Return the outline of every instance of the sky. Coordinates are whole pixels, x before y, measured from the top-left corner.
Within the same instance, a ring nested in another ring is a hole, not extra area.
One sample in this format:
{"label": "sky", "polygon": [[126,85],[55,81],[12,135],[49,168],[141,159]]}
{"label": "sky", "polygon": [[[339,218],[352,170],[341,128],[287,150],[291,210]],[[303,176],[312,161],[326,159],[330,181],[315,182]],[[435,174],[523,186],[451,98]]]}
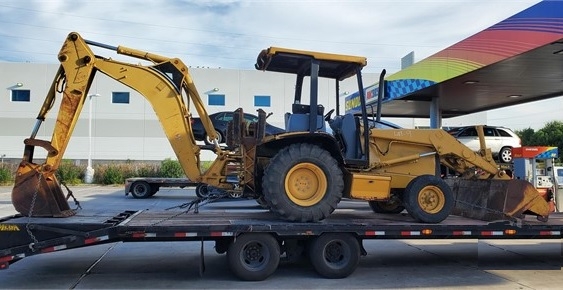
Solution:
{"label": "sky", "polygon": [[[2,0],[0,4],[0,62],[57,63],[56,56],[65,37],[72,31],[78,32],[86,39],[114,46],[122,45],[172,57],[178,57],[191,67],[202,67],[253,70],[256,57],[262,49],[273,46],[365,56],[369,62],[363,72],[378,73],[385,67],[389,74],[400,70],[400,58],[414,50],[415,61],[419,61],[539,2],[538,0],[353,0],[283,0],[167,0]],[[498,123],[510,123],[512,117],[496,113]],[[538,121],[539,128],[543,126],[543,121]]]}

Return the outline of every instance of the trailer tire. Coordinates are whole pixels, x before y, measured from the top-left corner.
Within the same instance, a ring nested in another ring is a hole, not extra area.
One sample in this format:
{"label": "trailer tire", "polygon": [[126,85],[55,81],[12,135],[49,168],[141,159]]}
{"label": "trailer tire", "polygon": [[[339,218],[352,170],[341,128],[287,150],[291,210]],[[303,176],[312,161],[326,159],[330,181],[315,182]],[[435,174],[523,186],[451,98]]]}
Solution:
{"label": "trailer tire", "polygon": [[289,221],[314,222],[324,219],[334,211],[342,197],[344,185],[343,174],[337,162],[329,152],[316,145],[305,143],[297,143],[284,148],[277,153],[272,159],[264,172],[262,185],[264,197],[271,211]]}
{"label": "trailer tire", "polygon": [[210,191],[208,185],[206,184],[200,183],[196,186],[195,191],[195,193],[197,197],[201,198],[205,198],[209,196],[210,195]]}
{"label": "trailer tire", "polygon": [[131,185],[131,189],[130,191],[133,197],[139,199],[143,199],[148,198],[154,195],[153,191],[149,183],[145,181],[136,181]]}
{"label": "trailer tire", "polygon": [[318,274],[324,277],[336,279],[347,277],[355,271],[359,263],[361,252],[360,244],[355,236],[351,234],[335,233],[325,233],[313,240],[309,248],[309,256],[311,263]]}
{"label": "trailer tire", "polygon": [[264,233],[249,233],[247,234],[242,234],[235,238],[233,242],[229,245],[227,252],[227,258],[231,271],[240,279],[248,281],[261,281],[267,278],[275,272],[279,264],[280,258],[280,246],[278,242],[272,235]]}
{"label": "trailer tire", "polygon": [[440,178],[433,175],[422,175],[413,179],[407,186],[404,193],[403,202],[405,207],[410,215],[419,222],[428,223],[439,223],[449,216],[454,205],[454,198],[452,190],[445,181]]}

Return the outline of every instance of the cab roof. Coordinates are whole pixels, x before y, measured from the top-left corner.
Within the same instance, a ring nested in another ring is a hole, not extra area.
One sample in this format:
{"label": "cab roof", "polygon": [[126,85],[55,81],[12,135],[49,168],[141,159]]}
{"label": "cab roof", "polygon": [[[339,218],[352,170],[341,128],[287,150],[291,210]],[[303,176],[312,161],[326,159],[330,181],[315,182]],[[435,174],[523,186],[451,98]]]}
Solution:
{"label": "cab roof", "polygon": [[345,55],[317,52],[291,49],[276,47],[271,47],[261,51],[257,58],[255,68],[259,70],[297,74],[310,75],[310,60],[314,59],[319,61],[319,77],[335,79],[341,81],[356,74],[357,68],[363,68],[368,63],[365,57]]}

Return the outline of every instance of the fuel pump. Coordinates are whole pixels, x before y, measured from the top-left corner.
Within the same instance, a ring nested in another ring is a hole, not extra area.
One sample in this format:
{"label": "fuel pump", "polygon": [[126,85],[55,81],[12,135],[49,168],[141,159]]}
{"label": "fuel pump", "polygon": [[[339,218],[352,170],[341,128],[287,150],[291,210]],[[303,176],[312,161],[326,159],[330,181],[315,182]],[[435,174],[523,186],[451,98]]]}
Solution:
{"label": "fuel pump", "polygon": [[558,148],[545,146],[525,146],[523,147],[513,148],[512,152],[513,156],[514,168],[513,174],[514,178],[525,180],[531,183],[545,199],[550,204],[550,210],[559,212],[563,210],[563,200],[560,201],[556,194],[556,179],[554,167],[555,163],[555,158],[558,158]]}

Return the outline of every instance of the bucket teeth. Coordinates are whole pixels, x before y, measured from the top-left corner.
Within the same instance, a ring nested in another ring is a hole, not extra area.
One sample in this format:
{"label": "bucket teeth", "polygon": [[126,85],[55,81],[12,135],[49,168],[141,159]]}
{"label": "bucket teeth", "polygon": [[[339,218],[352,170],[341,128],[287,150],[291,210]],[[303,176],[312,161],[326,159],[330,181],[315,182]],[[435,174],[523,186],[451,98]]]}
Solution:
{"label": "bucket teeth", "polygon": [[35,217],[66,217],[74,215],[75,211],[71,209],[53,172],[41,172],[38,165],[26,162],[22,162],[17,173],[14,187],[12,191],[12,202],[16,210],[23,215]]}
{"label": "bucket teeth", "polygon": [[536,215],[538,219],[543,221],[547,220],[549,213],[549,204],[528,181],[520,180],[501,180],[497,179],[477,180],[455,179],[447,179],[446,181],[451,187],[454,194],[455,202],[454,208],[452,214],[486,221],[501,220],[509,218],[521,218],[526,214],[531,214]]}

